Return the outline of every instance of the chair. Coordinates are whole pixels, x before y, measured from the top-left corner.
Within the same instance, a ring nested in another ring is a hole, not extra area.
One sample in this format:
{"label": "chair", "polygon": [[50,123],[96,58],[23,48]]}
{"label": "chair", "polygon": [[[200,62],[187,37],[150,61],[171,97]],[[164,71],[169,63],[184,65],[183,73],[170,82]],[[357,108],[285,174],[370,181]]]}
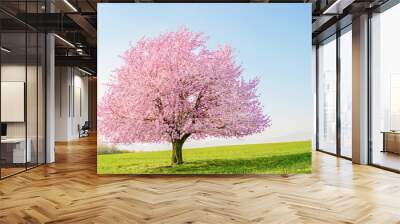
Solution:
{"label": "chair", "polygon": [[80,128],[80,125],[78,125],[79,134],[79,138],[83,137],[87,137],[89,134],[90,124],[89,126],[89,121],[85,121],[85,122]]}

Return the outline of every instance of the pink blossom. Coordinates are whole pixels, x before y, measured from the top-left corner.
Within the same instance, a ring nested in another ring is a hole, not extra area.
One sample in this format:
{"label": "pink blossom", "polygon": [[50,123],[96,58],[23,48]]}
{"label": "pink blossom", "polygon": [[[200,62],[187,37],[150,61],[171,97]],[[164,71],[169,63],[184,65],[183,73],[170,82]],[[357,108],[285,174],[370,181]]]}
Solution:
{"label": "pink blossom", "polygon": [[185,138],[202,139],[208,137],[241,137],[261,132],[270,126],[270,120],[268,116],[263,114],[263,109],[256,92],[259,79],[246,81],[241,76],[243,69],[235,63],[232,48],[227,45],[214,50],[207,48],[206,43],[207,39],[203,33],[194,33],[185,28],[175,32],[166,32],[154,38],[142,38],[137,44],[126,51],[122,58],[124,63],[113,75],[98,108],[99,116],[99,132],[109,143],[164,142],[171,142]]}

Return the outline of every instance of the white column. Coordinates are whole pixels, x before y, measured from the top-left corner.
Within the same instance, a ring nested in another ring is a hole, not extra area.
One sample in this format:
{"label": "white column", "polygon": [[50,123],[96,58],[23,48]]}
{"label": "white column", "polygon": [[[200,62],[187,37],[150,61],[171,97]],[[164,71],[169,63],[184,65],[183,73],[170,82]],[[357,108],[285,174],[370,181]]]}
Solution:
{"label": "white column", "polygon": [[47,105],[46,112],[47,117],[46,118],[46,141],[47,145],[46,152],[46,163],[51,163],[55,161],[55,147],[54,143],[55,127],[55,54],[55,50],[54,34],[47,34],[46,39],[46,50],[47,48],[46,57],[46,61],[47,65],[46,69],[46,101]]}
{"label": "white column", "polygon": [[352,71],[352,93],[353,97],[352,102],[352,159],[354,163],[361,164],[367,164],[368,160],[368,15],[365,14],[353,19],[352,30]]}
{"label": "white column", "polygon": [[46,163],[51,163],[55,161],[54,135],[55,133],[55,55],[54,50],[55,46],[54,39],[54,34],[47,34],[46,39],[46,50],[47,48],[46,57],[46,61],[47,65],[46,70],[46,108],[46,141],[47,145],[46,152]]}
{"label": "white column", "polygon": [[313,129],[312,146],[312,150],[316,150],[316,138],[317,132],[316,134],[317,126],[316,118],[317,116],[317,112],[316,105],[317,107],[316,96],[317,92],[315,91],[317,90],[316,85],[316,62],[317,64],[316,57],[316,47],[314,44],[312,47],[312,70],[311,68],[312,74],[312,78],[313,94]]}

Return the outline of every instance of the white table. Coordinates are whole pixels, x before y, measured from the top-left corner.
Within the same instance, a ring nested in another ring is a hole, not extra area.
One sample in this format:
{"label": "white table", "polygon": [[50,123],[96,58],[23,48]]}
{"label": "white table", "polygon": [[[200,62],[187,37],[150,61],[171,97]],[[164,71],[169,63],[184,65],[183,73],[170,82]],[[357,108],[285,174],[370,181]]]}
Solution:
{"label": "white table", "polygon": [[13,150],[13,163],[22,163],[31,162],[31,145],[32,143],[30,138],[27,138],[27,143],[28,143],[26,148],[27,150],[25,152],[25,138],[4,138],[6,139],[1,139],[1,144],[9,146],[10,145],[14,145]]}

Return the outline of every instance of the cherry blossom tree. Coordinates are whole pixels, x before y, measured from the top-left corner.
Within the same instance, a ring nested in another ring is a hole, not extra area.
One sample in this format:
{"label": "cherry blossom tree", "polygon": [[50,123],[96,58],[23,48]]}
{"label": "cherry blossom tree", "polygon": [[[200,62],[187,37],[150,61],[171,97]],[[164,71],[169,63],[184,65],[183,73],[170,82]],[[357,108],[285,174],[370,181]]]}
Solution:
{"label": "cherry blossom tree", "polygon": [[183,145],[188,138],[197,139],[203,139],[209,137],[241,137],[261,132],[270,126],[270,117],[264,114],[255,89],[259,83],[259,78],[247,81],[241,77],[243,69],[235,63],[232,47],[225,45],[213,51],[206,46],[207,37],[202,33],[195,33],[184,28],[174,32],[167,32],[153,38],[142,38],[137,44],[126,51],[122,58],[124,62],[122,66],[114,72],[99,105],[99,129],[104,138],[111,143],[129,143],[146,142],[151,143],[170,142],[172,146],[172,165],[183,164],[182,149]]}

